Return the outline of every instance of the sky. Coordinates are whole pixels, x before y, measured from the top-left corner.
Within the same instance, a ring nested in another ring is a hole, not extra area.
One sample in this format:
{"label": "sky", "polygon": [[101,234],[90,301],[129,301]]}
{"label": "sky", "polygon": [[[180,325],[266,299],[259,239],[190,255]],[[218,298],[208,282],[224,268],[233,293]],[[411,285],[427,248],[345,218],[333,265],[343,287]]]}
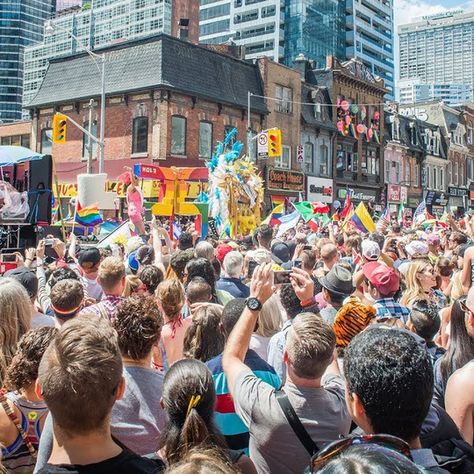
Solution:
{"label": "sky", "polygon": [[457,9],[474,10],[474,0],[423,0],[394,0],[395,18],[395,25],[397,25],[411,22],[416,17],[438,13],[449,10]]}

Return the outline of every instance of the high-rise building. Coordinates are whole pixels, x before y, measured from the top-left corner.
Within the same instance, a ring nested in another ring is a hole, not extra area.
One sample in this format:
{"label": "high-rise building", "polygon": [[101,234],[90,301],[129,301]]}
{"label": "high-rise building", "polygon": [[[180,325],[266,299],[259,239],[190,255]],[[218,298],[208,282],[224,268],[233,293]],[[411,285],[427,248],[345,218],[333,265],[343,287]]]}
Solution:
{"label": "high-rise building", "polygon": [[434,100],[438,101],[442,101],[448,105],[457,105],[473,101],[473,95],[472,87],[468,84],[451,83],[447,84],[425,83],[418,78],[413,79],[402,79],[397,82],[398,101],[402,104],[410,104]]}
{"label": "high-rise building", "polygon": [[230,42],[245,46],[246,58],[250,59],[265,55],[276,61],[283,60],[284,53],[283,6],[283,0],[200,0],[200,31],[199,38],[201,43],[216,44]]}
{"label": "high-rise building", "polygon": [[[39,89],[50,59],[79,52],[83,49],[82,44],[94,50],[122,42],[162,33],[170,34],[196,43],[198,39],[198,0],[138,0],[94,0],[93,4],[85,1],[81,2],[83,6],[57,14],[52,23],[54,33],[49,36],[45,35],[44,42],[28,47],[25,52],[25,66],[23,104],[27,105],[36,94]],[[71,31],[78,40],[77,41],[67,33]]]}
{"label": "high-rise building", "polygon": [[22,113],[23,72],[24,64],[24,50],[27,45],[41,41],[43,34],[43,22],[52,16],[55,8],[55,0],[0,0],[0,122],[9,122],[21,119]]}
{"label": "high-rise building", "polygon": [[364,63],[371,71],[374,76],[382,78],[388,91],[386,98],[394,98],[394,17],[393,0],[346,0],[346,59],[355,58]]}
{"label": "high-rise building", "polygon": [[292,66],[295,59],[299,54],[303,54],[307,58],[314,61],[316,68],[325,68],[327,56],[335,56],[342,61],[345,56],[345,17],[344,2],[337,0],[287,0],[285,6],[285,28],[284,59],[285,65]]}
{"label": "high-rise building", "polygon": [[426,16],[415,22],[405,25],[401,25],[398,30],[400,47],[399,70],[400,80],[418,78],[422,83],[439,85],[454,84],[468,85],[472,91],[474,87],[474,12],[464,13],[461,9],[436,15]]}

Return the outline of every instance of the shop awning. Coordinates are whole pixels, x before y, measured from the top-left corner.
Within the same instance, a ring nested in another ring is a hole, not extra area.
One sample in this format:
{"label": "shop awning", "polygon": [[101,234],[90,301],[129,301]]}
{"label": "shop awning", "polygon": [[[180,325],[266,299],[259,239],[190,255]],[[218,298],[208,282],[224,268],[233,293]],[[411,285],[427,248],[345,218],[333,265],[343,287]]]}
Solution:
{"label": "shop awning", "polygon": [[27,148],[19,146],[0,146],[0,167],[10,166],[30,161],[42,159],[44,155],[33,151]]}

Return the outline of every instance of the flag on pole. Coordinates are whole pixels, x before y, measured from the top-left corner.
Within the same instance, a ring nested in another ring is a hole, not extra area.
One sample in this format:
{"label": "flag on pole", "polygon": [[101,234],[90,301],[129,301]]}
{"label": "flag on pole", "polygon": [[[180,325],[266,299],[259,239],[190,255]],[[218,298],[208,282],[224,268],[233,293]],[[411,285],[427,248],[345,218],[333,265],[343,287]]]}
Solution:
{"label": "flag on pole", "polygon": [[[351,203],[349,208],[344,219],[342,224],[341,229],[344,230],[347,225],[351,222],[352,217],[354,213],[354,209],[352,203]],[[342,215],[341,216],[342,218]]]}
{"label": "flag on pole", "polygon": [[281,223],[276,236],[277,238],[281,236],[283,234],[290,229],[295,228],[300,218],[300,214],[299,212],[295,210],[294,212],[281,217],[280,220]]}
{"label": "flag on pole", "polygon": [[417,207],[413,216],[413,226],[420,224],[424,221],[426,220],[426,203],[424,199]]}
{"label": "flag on pole", "polygon": [[384,232],[387,228],[390,223],[390,211],[388,206],[387,206],[384,211],[381,215],[377,222],[376,227],[378,232]]}
{"label": "flag on pole", "polygon": [[363,233],[370,233],[376,231],[376,226],[373,220],[363,202],[360,202],[353,214],[351,218],[351,222]]}
{"label": "flag on pole", "polygon": [[276,225],[280,223],[280,218],[283,216],[284,212],[284,203],[282,203],[273,208],[273,209],[267,217],[267,218],[262,221],[262,224],[272,225]]}
{"label": "flag on pole", "polygon": [[353,209],[350,197],[350,193],[348,189],[346,189],[346,193],[345,202],[340,216],[344,220],[352,208]]}
{"label": "flag on pole", "polygon": [[76,211],[75,220],[78,224],[85,226],[95,226],[103,222],[103,220],[100,214],[98,209],[97,204],[89,206],[82,208],[77,200],[77,207]]}

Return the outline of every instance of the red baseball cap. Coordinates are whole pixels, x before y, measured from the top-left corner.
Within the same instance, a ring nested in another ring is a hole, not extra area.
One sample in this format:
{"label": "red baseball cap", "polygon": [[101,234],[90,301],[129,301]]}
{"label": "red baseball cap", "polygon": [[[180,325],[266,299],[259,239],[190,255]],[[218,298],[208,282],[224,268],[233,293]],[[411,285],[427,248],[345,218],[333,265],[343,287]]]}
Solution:
{"label": "red baseball cap", "polygon": [[220,244],[216,247],[215,254],[216,258],[221,264],[227,254],[228,253],[234,250],[234,249],[231,245],[223,243],[224,244]]}
{"label": "red baseball cap", "polygon": [[368,279],[372,286],[376,288],[383,297],[399,290],[400,284],[400,278],[394,269],[378,262],[369,262],[363,266],[363,274]]}

